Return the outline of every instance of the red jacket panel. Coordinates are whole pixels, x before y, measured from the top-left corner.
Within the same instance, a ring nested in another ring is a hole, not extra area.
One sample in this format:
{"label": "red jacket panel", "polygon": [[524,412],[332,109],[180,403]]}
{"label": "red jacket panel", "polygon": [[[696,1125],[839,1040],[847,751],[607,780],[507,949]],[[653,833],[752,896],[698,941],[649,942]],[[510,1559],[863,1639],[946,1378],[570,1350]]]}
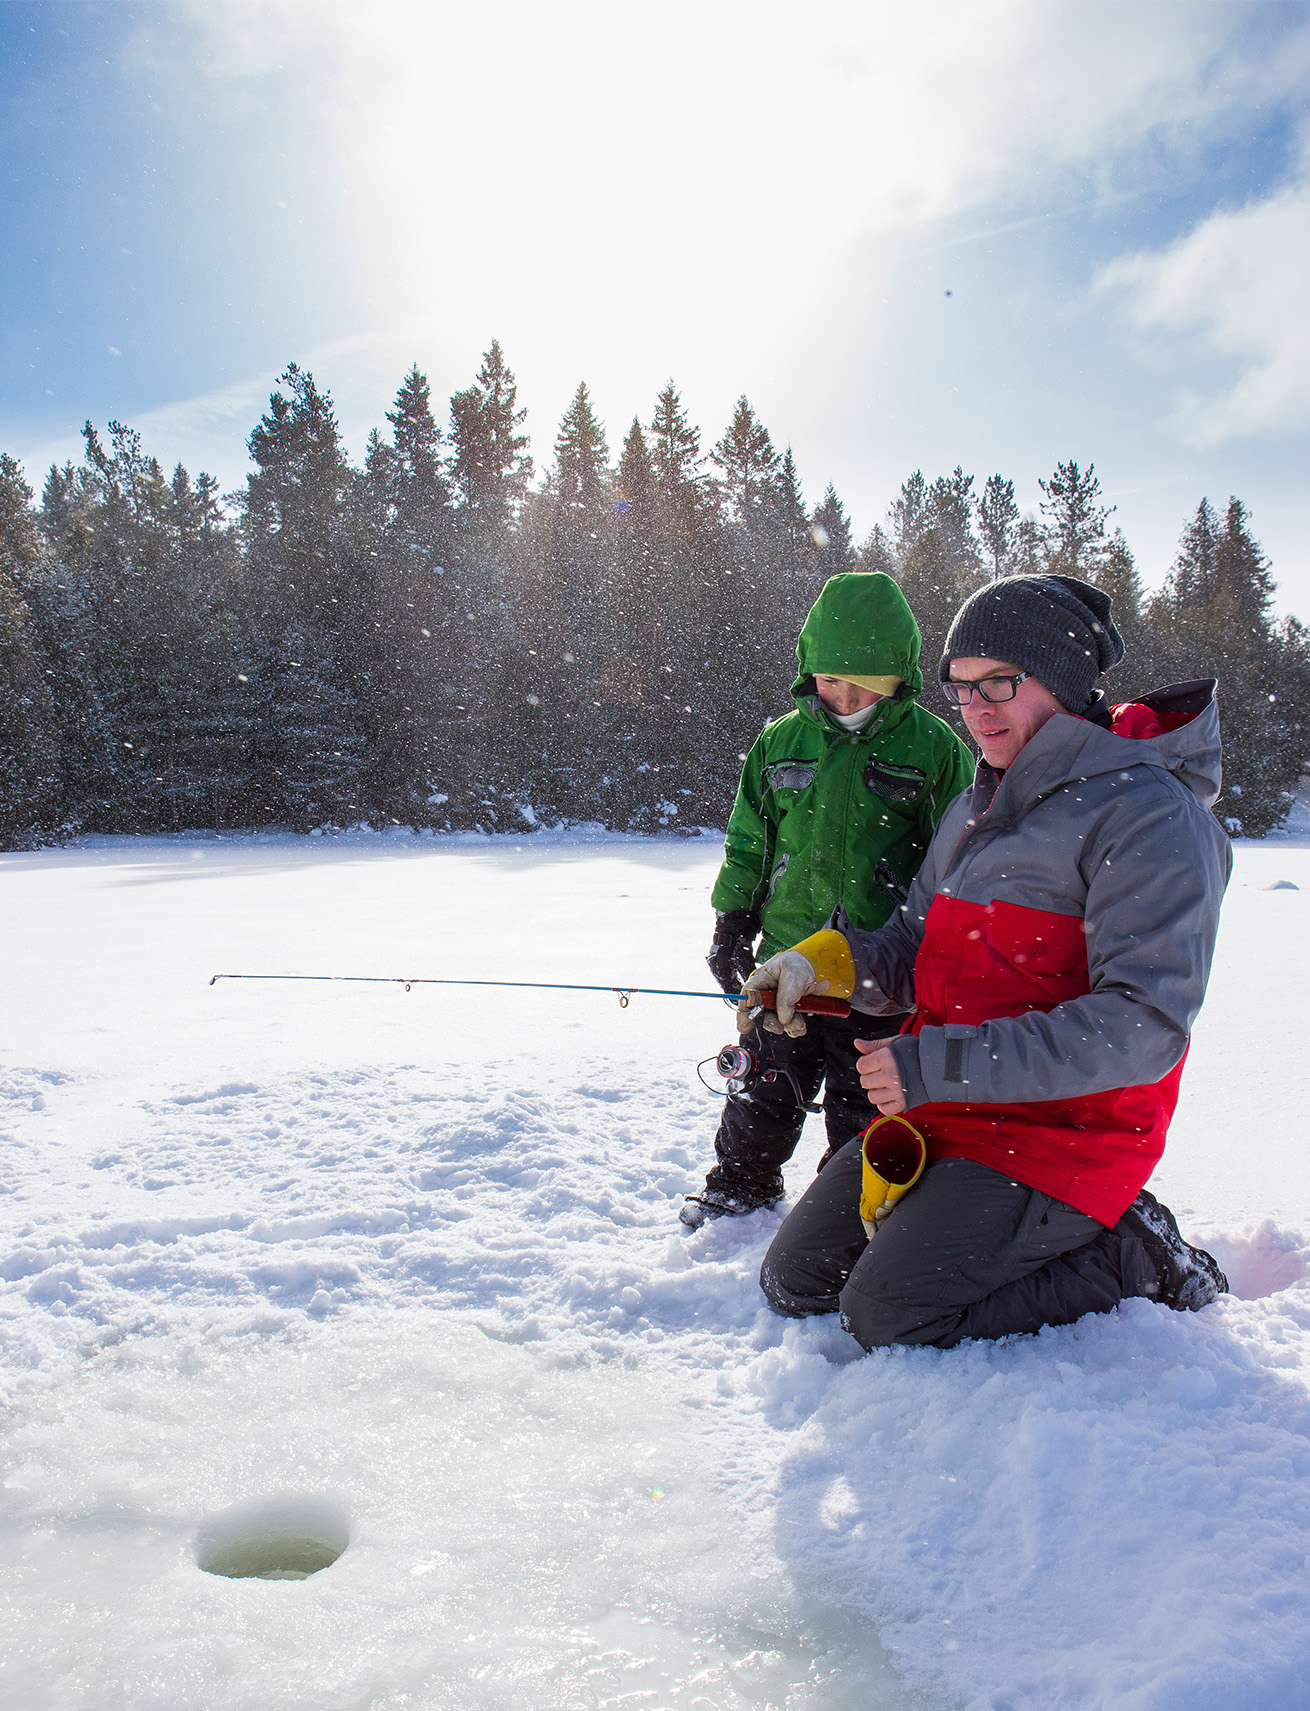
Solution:
{"label": "red jacket panel", "polygon": [[[912,1120],[925,1136],[930,1157],[966,1157],[1006,1174],[1017,1170],[1026,1185],[1067,1202],[1110,1226],[1159,1161],[1178,1096],[1182,1059],[1155,1084],[1090,1093],[1082,1098],[1016,1103],[935,1102],[915,1106]],[[1043,1011],[1091,992],[1083,919],[995,900],[983,905],[938,894],[932,899],[913,972],[918,1006],[906,1032],[917,1034],[926,1026],[971,1025]]]}

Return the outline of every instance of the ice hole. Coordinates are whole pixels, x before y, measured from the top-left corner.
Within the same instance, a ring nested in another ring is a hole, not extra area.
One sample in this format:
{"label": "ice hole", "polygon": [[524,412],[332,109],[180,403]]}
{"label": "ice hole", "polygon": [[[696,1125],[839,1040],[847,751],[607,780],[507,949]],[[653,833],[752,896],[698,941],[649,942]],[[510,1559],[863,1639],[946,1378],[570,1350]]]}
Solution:
{"label": "ice hole", "polygon": [[267,1580],[302,1580],[334,1564],[350,1542],[344,1511],[330,1500],[288,1495],[240,1504],[205,1520],[196,1537],[197,1566],[207,1573],[232,1578],[257,1578]]}

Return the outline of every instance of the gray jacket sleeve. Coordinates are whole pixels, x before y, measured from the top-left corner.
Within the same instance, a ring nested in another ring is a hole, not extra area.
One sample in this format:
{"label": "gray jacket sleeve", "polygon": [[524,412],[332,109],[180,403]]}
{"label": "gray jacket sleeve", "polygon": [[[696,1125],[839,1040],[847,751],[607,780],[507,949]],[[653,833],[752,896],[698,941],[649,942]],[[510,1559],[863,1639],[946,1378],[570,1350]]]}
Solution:
{"label": "gray jacket sleeve", "polygon": [[1076,861],[1086,887],[1085,926],[1090,993],[1049,1010],[967,1026],[930,1027],[896,1040],[892,1047],[910,1106],[931,1101],[1020,1103],[1064,1099],[1157,1081],[1179,1062],[1203,1000],[1216,938],[1220,905],[1231,868],[1231,847],[1215,820],[1171,780],[1150,803],[1123,801],[1091,828]]}

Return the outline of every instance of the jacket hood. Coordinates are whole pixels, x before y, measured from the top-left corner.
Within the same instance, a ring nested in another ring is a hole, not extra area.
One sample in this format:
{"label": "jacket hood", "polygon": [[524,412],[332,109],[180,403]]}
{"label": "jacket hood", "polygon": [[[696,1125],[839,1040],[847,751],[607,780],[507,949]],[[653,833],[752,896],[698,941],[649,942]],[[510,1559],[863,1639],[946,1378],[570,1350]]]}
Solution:
{"label": "jacket hood", "polygon": [[1204,807],[1212,808],[1220,793],[1222,781],[1221,743],[1216,694],[1217,680],[1211,679],[1172,685],[1139,698],[1140,702],[1156,714],[1164,728],[1160,734],[1145,740],[1157,750],[1167,768],[1195,794]]}
{"label": "jacket hood", "polygon": [[[1171,685],[1137,698],[1137,705],[1150,709],[1162,729],[1151,737],[1126,736],[1075,715],[1056,714],[1036,733],[1004,775],[1007,799],[1019,813],[1066,785],[1133,766],[1152,765],[1175,776],[1209,810],[1218,798],[1222,777],[1219,724],[1214,679]],[[989,795],[995,793],[998,775],[982,761],[978,769],[978,787]]]}
{"label": "jacket hood", "polygon": [[906,688],[900,693],[917,694],[924,682],[918,664],[921,640],[917,623],[896,581],[884,572],[847,572],[827,580],[802,627],[796,650],[800,673],[791,693],[799,699],[813,690],[807,681],[816,674],[844,677],[897,676]]}

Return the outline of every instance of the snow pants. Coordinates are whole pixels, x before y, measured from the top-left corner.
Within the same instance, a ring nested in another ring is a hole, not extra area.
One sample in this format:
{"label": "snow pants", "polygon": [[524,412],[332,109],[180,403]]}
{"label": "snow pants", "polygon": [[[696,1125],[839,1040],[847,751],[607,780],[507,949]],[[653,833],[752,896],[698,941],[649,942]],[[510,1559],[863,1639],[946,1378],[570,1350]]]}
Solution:
{"label": "snow pants", "polygon": [[[777,1065],[791,1068],[806,1100],[813,1101],[821,1084],[824,1088],[824,1111],[829,1157],[867,1127],[876,1114],[858,1080],[855,1040],[884,1038],[898,1033],[905,1019],[902,1015],[879,1018],[863,1015],[847,1018],[807,1017],[807,1034],[797,1039],[765,1032],[758,1024],[740,1042]],[[715,1142],[717,1162],[707,1176],[707,1189],[719,1189],[767,1204],[783,1192],[782,1168],[795,1151],[806,1116],[785,1076],[728,1097]]]}
{"label": "snow pants", "polygon": [[834,1158],[785,1219],[763,1261],[760,1286],[777,1311],[796,1317],[840,1311],[843,1325],[868,1350],[893,1344],[921,1344],[947,1348],[969,1338],[992,1339],[1072,1322],[1090,1312],[1111,1311],[1124,1297],[1148,1294],[1158,1277],[1140,1241],[974,1161],[952,1158],[930,1161],[918,1185],[899,1202],[873,1240],[867,1238],[858,1213],[861,1167],[860,1145],[853,1140]]}

